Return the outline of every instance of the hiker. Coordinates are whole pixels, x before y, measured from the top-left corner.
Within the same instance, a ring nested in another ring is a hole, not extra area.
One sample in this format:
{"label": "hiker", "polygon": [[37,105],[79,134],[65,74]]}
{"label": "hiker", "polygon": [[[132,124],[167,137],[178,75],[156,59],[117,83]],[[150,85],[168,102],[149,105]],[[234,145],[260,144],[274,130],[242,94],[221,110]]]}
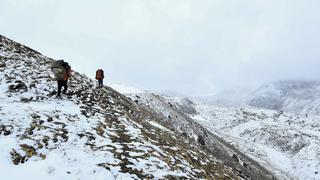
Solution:
{"label": "hiker", "polygon": [[57,97],[61,97],[61,93],[62,87],[64,88],[62,93],[65,94],[66,94],[68,87],[68,80],[70,76],[71,78],[71,69],[70,69],[66,70],[66,72],[64,78],[61,80],[59,80],[57,81],[58,85],[58,92]]}
{"label": "hiker", "polygon": [[60,61],[56,61],[51,68],[52,71],[55,76],[56,81],[57,79],[58,87],[57,98],[61,98],[61,93],[62,87],[64,88],[62,93],[65,94],[66,94],[68,87],[67,83],[69,78],[70,76],[71,78],[71,66],[66,62],[62,60],[58,60]]}
{"label": "hiker", "polygon": [[99,89],[103,87],[104,72],[102,69],[98,69],[96,72],[96,80],[98,80],[98,87]]}

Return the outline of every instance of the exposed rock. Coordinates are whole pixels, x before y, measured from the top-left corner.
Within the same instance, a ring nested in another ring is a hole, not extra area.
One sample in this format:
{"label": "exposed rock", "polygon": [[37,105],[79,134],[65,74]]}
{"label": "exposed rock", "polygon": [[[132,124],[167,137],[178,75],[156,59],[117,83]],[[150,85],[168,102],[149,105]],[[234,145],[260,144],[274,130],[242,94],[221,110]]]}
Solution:
{"label": "exposed rock", "polygon": [[46,155],[42,154],[39,155],[43,161],[44,160],[47,158]]}
{"label": "exposed rock", "polygon": [[11,134],[13,129],[13,126],[9,125],[0,125],[0,135],[4,134],[2,135],[7,136]]}
{"label": "exposed rock", "polygon": [[35,81],[32,81],[29,86],[30,90],[32,88],[36,88],[36,84],[39,82]]}
{"label": "exposed rock", "polygon": [[23,149],[22,150],[26,153],[26,156],[30,158],[31,157],[37,155],[36,149],[33,147],[26,144],[23,144],[19,146]]}
{"label": "exposed rock", "polygon": [[2,68],[6,67],[6,64],[4,62],[0,62],[0,68]]}
{"label": "exposed rock", "polygon": [[22,97],[21,100],[21,102],[27,103],[33,100],[33,97],[28,98],[24,97]]}
{"label": "exposed rock", "polygon": [[239,163],[240,161],[239,157],[235,154],[233,154],[232,157],[235,161]]}
{"label": "exposed rock", "polygon": [[21,81],[17,80],[16,82],[15,80],[15,84],[13,84],[8,87],[10,92],[14,92],[25,91],[25,93],[28,89],[25,83]]}
{"label": "exposed rock", "polygon": [[198,142],[203,146],[205,146],[206,142],[205,144],[205,141],[202,136],[199,136],[198,138]]}
{"label": "exposed rock", "polygon": [[25,156],[21,156],[20,154],[16,152],[17,151],[13,149],[10,153],[12,161],[15,165],[19,165],[20,163],[24,163],[26,159],[26,158]]}
{"label": "exposed rock", "polygon": [[48,117],[47,121],[50,122],[54,121],[53,120],[53,118],[52,117]]}
{"label": "exposed rock", "polygon": [[31,117],[34,119],[39,119],[40,117],[38,114],[34,113],[30,115],[32,116]]}

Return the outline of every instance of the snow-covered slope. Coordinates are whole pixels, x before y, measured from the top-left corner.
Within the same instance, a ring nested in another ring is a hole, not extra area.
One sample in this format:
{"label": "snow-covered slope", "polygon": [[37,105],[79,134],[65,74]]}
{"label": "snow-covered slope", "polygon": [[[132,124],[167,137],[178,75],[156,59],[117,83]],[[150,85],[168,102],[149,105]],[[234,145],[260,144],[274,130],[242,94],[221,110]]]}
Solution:
{"label": "snow-covered slope", "polygon": [[[320,117],[316,116],[308,116],[308,117],[285,113],[279,111],[250,109],[230,108],[224,108],[200,103],[196,103],[184,98],[169,97],[148,93],[130,96],[137,102],[145,105],[154,109],[158,112],[170,117],[174,121],[177,117],[181,122],[181,116],[196,122],[200,124],[215,135],[220,137],[232,145],[236,149],[258,162],[270,171],[277,175],[279,179],[303,179],[311,180],[320,179],[319,171],[320,167]],[[246,162],[246,158],[240,157],[242,161]],[[192,132],[189,136],[193,136],[197,133]],[[210,139],[204,139],[204,142],[211,141]]]}
{"label": "snow-covered slope", "polygon": [[241,151],[249,155],[266,166],[272,167],[273,171],[281,173],[287,174],[291,177],[295,177],[299,179],[320,179],[319,171],[320,167],[320,117],[303,117],[287,113],[282,113],[277,111],[267,110],[259,110],[222,108],[201,104],[195,106],[200,115],[191,115],[192,118],[196,120],[208,129],[215,132],[228,141],[238,146]]}
{"label": "snow-covered slope", "polygon": [[[205,136],[204,131],[194,135],[197,141],[183,134],[188,126],[188,132],[194,132],[200,128],[194,128],[188,123],[175,118],[175,124],[171,124],[168,118],[155,113],[153,109],[137,104],[108,86],[100,90],[95,89],[94,82],[85,76],[76,72],[69,82],[70,90],[62,99],[55,99],[56,82],[51,80],[49,73],[52,60],[27,47],[0,36],[0,175],[0,179],[60,179],[86,179],[207,179],[237,179],[241,177],[245,179],[252,177],[259,176],[263,179],[273,179],[271,175],[253,165],[247,171],[239,161],[226,163],[220,156],[224,150],[222,146],[214,150],[203,147]],[[184,131],[177,131],[178,127]]]}
{"label": "snow-covered slope", "polygon": [[198,113],[194,107],[195,104],[191,101],[185,98],[177,98],[165,97],[157,94],[151,93],[144,93],[142,94],[134,94],[128,95],[135,102],[140,105],[149,108],[153,109],[158,116],[163,116],[165,120],[165,124],[169,124],[170,129],[177,131],[183,134],[186,138],[190,138],[195,140],[199,142],[203,148],[208,149],[212,153],[216,155],[222,162],[236,168],[243,178],[262,179],[271,179],[275,178],[272,174],[253,160],[220,138],[212,132],[204,128],[198,123],[189,116],[192,115],[198,115]]}
{"label": "snow-covered slope", "polygon": [[312,81],[281,81],[274,83],[268,84],[263,86],[256,91],[252,93],[247,101],[249,105],[253,107],[269,109],[278,110],[282,110],[288,112],[301,114],[305,114],[320,115],[320,82]]}

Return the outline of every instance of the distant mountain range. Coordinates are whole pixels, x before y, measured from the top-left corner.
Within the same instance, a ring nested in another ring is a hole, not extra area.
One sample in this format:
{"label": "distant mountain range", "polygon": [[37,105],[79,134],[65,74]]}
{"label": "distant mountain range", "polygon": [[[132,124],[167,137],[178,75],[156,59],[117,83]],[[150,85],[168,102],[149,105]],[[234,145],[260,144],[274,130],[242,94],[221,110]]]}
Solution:
{"label": "distant mountain range", "polygon": [[253,107],[269,109],[276,110],[282,110],[288,112],[300,114],[305,114],[320,115],[320,82],[314,81],[281,81],[274,83],[268,84],[263,86],[254,92],[249,96],[247,100],[247,104]]}
{"label": "distant mountain range", "polygon": [[195,98],[210,104],[228,107],[246,107],[259,108],[274,110],[281,110],[287,112],[303,115],[309,114],[310,115],[320,115],[320,81],[315,81],[289,80],[291,81],[282,81],[266,84],[254,91],[242,90],[237,90],[227,91],[217,94],[213,96],[201,97]]}

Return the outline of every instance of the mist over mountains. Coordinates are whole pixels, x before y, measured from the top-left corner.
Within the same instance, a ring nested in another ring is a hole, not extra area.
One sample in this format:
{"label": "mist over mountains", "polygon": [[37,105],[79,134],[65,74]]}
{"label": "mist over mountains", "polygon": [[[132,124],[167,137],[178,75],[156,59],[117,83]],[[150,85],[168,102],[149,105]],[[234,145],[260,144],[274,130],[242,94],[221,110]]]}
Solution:
{"label": "mist over mountains", "polygon": [[320,114],[319,108],[320,94],[320,81],[294,80],[288,80],[286,81],[280,81],[266,84],[260,87],[255,90],[249,89],[236,89],[222,92],[212,96],[197,97],[196,99],[212,104],[221,106],[230,107],[249,107],[266,109],[275,110],[281,110],[287,112],[305,115],[307,114],[318,115]]}

